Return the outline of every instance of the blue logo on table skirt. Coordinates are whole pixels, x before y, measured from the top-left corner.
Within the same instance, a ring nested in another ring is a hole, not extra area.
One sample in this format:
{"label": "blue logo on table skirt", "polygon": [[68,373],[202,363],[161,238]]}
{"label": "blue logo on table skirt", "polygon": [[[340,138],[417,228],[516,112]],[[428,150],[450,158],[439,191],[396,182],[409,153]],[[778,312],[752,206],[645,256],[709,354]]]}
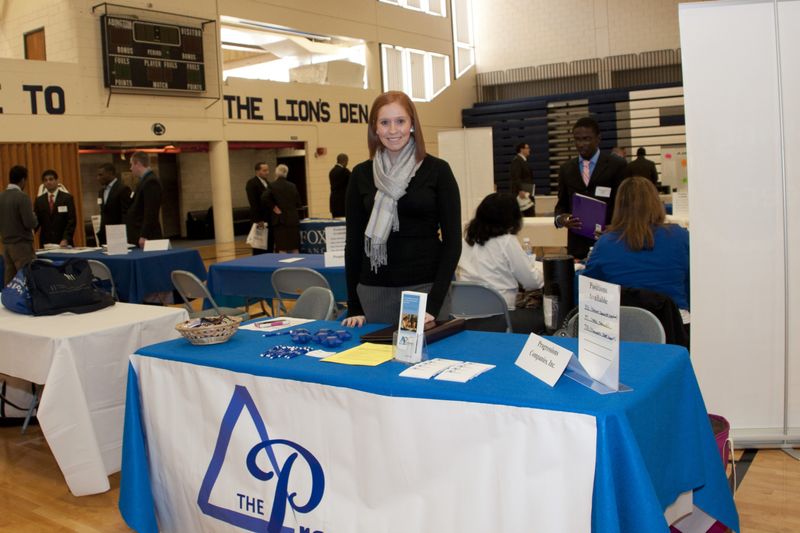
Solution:
{"label": "blue logo on table skirt", "polygon": [[[264,422],[248,390],[242,386],[236,386],[229,405],[223,417],[213,454],[198,495],[198,505],[204,514],[249,531],[265,531],[269,533],[293,533],[294,529],[283,525],[288,505],[294,513],[306,514],[314,510],[322,500],[325,482],[323,470],[319,462],[310,451],[299,444],[285,439],[270,439]],[[267,484],[273,484],[270,491],[274,493],[268,519],[258,517],[266,514],[269,503],[250,494],[236,493],[238,505],[228,508],[211,503],[211,495],[225,461],[234,428],[245,409],[251,418],[261,442],[250,448],[244,461],[246,470],[254,479]],[[293,471],[303,464],[298,459],[305,462],[308,472],[304,477],[310,481],[310,493],[306,498],[288,490]],[[263,453],[266,457],[270,468],[264,469],[257,462]],[[287,456],[281,465],[276,456],[276,451]],[[300,531],[311,531],[311,529],[302,527]]]}

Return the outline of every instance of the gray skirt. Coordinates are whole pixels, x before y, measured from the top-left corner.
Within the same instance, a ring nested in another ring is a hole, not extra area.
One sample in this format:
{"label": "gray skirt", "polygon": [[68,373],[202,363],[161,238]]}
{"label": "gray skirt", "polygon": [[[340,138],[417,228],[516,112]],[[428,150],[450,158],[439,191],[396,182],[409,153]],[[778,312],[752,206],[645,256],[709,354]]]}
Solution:
{"label": "gray skirt", "polygon": [[[401,287],[370,286],[359,283],[357,287],[357,293],[367,322],[393,324],[398,323],[401,303],[401,291],[414,291],[428,293],[432,287],[432,283],[421,284]],[[449,307],[446,300],[438,317],[446,317],[449,312]]]}

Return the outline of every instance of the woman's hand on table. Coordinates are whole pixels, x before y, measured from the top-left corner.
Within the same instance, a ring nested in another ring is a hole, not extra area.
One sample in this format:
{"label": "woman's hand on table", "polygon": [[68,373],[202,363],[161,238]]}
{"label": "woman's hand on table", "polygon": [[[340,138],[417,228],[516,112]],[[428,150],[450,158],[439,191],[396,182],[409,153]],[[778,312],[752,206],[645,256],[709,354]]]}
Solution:
{"label": "woman's hand on table", "polygon": [[342,325],[346,327],[361,327],[366,323],[366,319],[364,315],[356,315],[345,318],[342,322]]}

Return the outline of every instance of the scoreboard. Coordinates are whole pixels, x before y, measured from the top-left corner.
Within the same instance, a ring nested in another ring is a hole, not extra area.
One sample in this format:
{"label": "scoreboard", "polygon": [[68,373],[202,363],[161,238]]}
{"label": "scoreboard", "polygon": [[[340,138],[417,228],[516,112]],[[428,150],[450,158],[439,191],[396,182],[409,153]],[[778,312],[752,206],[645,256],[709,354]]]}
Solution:
{"label": "scoreboard", "polygon": [[203,28],[181,26],[143,21],[107,15],[102,15],[101,22],[105,86],[112,88],[166,91],[202,92],[206,90],[203,56]]}

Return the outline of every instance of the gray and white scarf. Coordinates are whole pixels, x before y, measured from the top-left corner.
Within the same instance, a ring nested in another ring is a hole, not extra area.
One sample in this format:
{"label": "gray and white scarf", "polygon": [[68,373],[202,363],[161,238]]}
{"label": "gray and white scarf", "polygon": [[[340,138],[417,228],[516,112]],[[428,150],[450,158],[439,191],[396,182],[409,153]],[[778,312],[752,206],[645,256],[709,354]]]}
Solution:
{"label": "gray and white scarf", "polygon": [[370,259],[371,270],[376,272],[380,266],[387,264],[387,242],[391,231],[399,231],[399,221],[397,211],[397,202],[406,192],[407,187],[411,179],[415,174],[421,163],[416,161],[415,142],[413,136],[400,152],[394,164],[390,160],[386,151],[382,148],[377,152],[373,160],[373,171],[374,181],[377,189],[371,214],[365,232],[365,253]]}

